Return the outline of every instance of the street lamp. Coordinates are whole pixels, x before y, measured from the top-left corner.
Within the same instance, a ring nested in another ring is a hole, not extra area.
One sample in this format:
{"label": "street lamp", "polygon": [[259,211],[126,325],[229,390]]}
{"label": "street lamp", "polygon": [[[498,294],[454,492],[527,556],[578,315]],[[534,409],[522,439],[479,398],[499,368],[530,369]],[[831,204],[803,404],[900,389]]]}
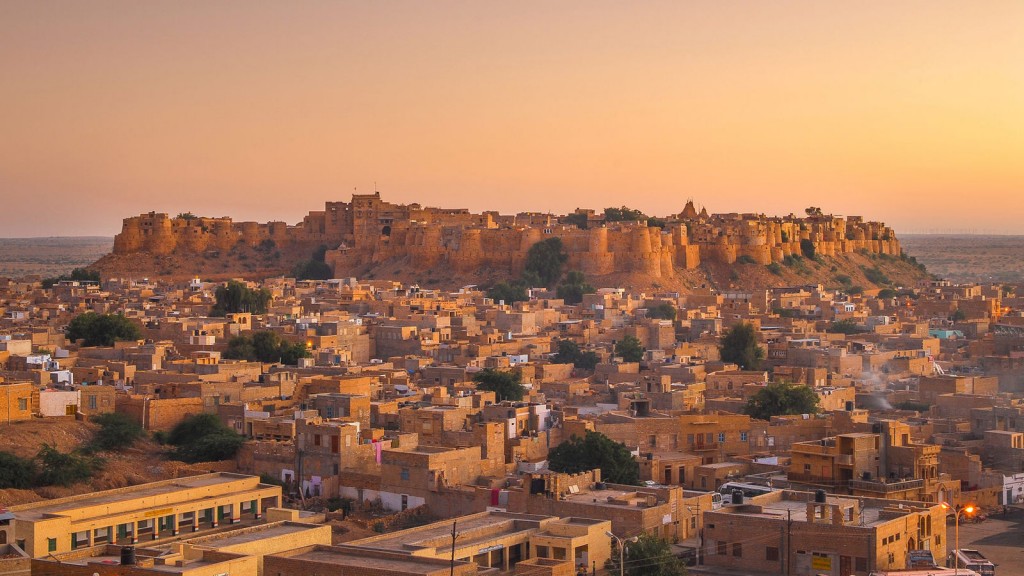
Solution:
{"label": "street lamp", "polygon": [[624,576],[624,544],[627,542],[636,542],[639,537],[635,537],[624,539],[618,537],[610,531],[605,531],[606,535],[615,540],[619,548],[620,564],[620,576]]}
{"label": "street lamp", "polygon": [[947,502],[943,502],[940,504],[946,512],[946,516],[953,514],[955,517],[955,544],[953,557],[954,559],[954,574],[959,575],[959,559],[958,555],[959,545],[959,522],[961,514],[973,514],[977,509],[971,504],[963,507],[957,506],[953,506]]}

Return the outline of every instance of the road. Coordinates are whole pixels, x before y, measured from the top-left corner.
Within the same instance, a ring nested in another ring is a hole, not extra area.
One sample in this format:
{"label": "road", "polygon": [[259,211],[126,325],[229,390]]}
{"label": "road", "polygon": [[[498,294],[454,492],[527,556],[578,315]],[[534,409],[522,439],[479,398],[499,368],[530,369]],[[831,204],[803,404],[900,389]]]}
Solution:
{"label": "road", "polygon": [[[990,515],[984,522],[960,524],[960,548],[976,548],[987,558],[997,565],[996,572],[998,576],[1024,576],[1024,511],[1016,510],[1005,516],[998,514]],[[952,546],[954,542],[954,526],[950,524],[947,531],[948,543]]]}

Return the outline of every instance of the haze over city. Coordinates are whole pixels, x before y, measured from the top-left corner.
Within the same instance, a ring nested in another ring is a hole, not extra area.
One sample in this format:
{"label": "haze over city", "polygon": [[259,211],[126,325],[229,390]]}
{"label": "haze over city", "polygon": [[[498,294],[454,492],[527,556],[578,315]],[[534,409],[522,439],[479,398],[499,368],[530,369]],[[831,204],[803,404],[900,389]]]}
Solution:
{"label": "haze over city", "polygon": [[378,189],[391,201],[480,210],[569,212],[576,208],[628,205],[654,215],[678,212],[689,197],[712,212],[801,213],[806,206],[883,220],[900,232],[958,231],[1024,234],[1024,112],[1024,40],[1018,31],[1024,10],[1021,2],[651,2],[640,5],[607,2],[515,3],[442,2],[342,3],[190,3],[156,2],[6,2],[0,5],[0,66],[6,80],[0,85],[0,188],[6,205],[0,217],[3,236],[115,234],[123,217],[153,210],[293,223],[324,202]]}

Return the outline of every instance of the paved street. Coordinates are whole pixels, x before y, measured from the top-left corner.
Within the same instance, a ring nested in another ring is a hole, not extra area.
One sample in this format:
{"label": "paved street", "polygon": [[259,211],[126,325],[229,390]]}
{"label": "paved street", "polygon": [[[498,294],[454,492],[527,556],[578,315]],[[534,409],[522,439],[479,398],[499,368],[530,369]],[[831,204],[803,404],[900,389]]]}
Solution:
{"label": "paved street", "polygon": [[[960,548],[976,548],[987,558],[997,565],[996,572],[998,576],[1024,576],[1024,511],[1017,510],[1006,516],[997,514],[989,516],[984,522],[976,523],[960,524]],[[950,524],[947,532],[950,546],[954,544],[954,526]]]}

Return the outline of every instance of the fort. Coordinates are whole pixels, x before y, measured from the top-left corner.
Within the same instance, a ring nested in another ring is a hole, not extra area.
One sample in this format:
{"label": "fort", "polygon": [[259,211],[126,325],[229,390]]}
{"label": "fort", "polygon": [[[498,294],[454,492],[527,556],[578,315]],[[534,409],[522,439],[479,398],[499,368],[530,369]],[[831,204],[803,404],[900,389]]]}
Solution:
{"label": "fort", "polygon": [[[560,237],[568,258],[568,267],[595,276],[618,273],[637,273],[656,278],[672,278],[678,269],[694,269],[704,261],[731,264],[740,261],[765,265],[802,253],[809,241],[817,254],[828,257],[857,252],[899,256],[901,249],[893,230],[879,222],[864,221],[860,216],[840,217],[813,212],[806,216],[769,217],[762,214],[708,214],[705,209],[698,212],[691,200],[680,212],[659,220],[654,227],[648,221],[606,222],[592,211],[580,210],[568,216],[533,213],[503,215],[493,212],[474,214],[464,209],[447,209],[387,203],[377,193],[353,195],[351,202],[326,202],[324,210],[311,212],[295,226],[282,222],[234,222],[229,218],[208,218],[185,215],[175,217],[153,212],[125,219],[114,244],[114,255],[146,253],[157,255],[201,253],[230,250],[239,245],[254,247],[266,246],[296,254],[324,245],[328,248],[325,258],[336,276],[344,276],[354,269],[401,260],[414,270],[443,267],[454,272],[470,272],[485,266],[515,275],[522,272],[530,246],[547,238]],[[586,226],[572,224],[584,219]]]}

